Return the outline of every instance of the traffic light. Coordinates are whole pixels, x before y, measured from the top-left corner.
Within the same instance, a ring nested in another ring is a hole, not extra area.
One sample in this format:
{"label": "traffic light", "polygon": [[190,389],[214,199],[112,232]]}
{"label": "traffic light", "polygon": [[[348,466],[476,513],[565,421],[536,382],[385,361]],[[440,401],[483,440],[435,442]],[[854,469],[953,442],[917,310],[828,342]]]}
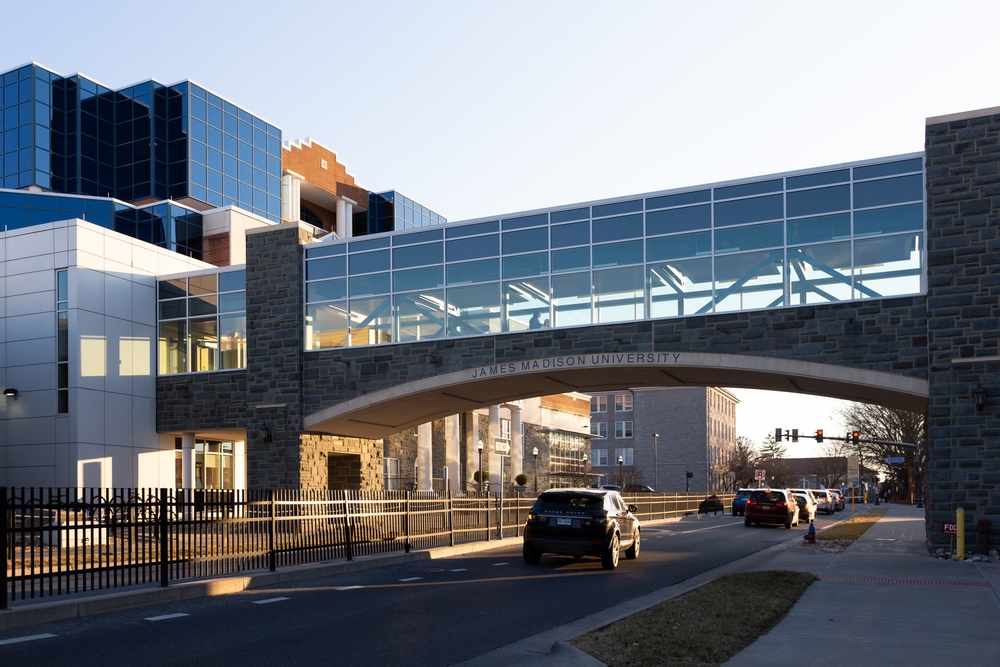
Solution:
{"label": "traffic light", "polygon": [[776,428],[775,431],[775,437],[774,435],[775,442],[780,442],[782,439],[782,429],[780,428]]}
{"label": "traffic light", "polygon": [[792,429],[791,434],[791,440],[794,444],[798,442],[798,429]]}
{"label": "traffic light", "polygon": [[852,431],[851,438],[852,443],[854,444],[858,444],[859,442],[859,431]]}
{"label": "traffic light", "polygon": [[818,443],[822,443],[823,441],[823,429],[818,429],[816,432],[816,442]]}

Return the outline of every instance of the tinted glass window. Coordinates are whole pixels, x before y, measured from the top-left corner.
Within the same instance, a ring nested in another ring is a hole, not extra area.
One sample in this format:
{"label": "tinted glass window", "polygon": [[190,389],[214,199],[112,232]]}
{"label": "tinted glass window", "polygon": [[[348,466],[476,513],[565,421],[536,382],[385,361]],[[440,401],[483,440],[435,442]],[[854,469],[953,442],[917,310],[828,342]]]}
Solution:
{"label": "tinted glass window", "polygon": [[463,225],[452,227],[449,226],[446,230],[446,234],[447,238],[459,238],[474,235],[495,232],[499,231],[499,221],[488,222],[468,225]]}
{"label": "tinted glass window", "polygon": [[697,203],[708,202],[711,200],[711,190],[704,190],[702,191],[676,194],[646,199],[646,210],[684,205]]}
{"label": "tinted glass window", "polygon": [[499,255],[499,234],[493,234],[486,236],[447,241],[447,260],[450,262]]}
{"label": "tinted glass window", "polygon": [[715,204],[715,227],[783,218],[783,195],[772,195],[770,196],[719,203]]}
{"label": "tinted glass window", "polygon": [[912,158],[912,159],[896,162],[854,168],[854,178],[858,180],[911,172],[922,170],[922,158]]}
{"label": "tinted glass window", "polygon": [[438,229],[415,233],[404,234],[393,237],[393,245],[396,246],[408,245],[441,239],[443,235],[443,230]]}
{"label": "tinted glass window", "polygon": [[535,228],[503,233],[503,251],[504,255],[543,250],[548,248],[548,227],[539,227]]}
{"label": "tinted glass window", "polygon": [[821,188],[796,192],[787,193],[787,216],[794,217],[845,210],[850,210],[850,191],[848,185],[843,185],[827,188]]}
{"label": "tinted glass window", "polygon": [[559,211],[550,213],[550,219],[553,224],[561,222],[565,222],[588,219],[590,216],[590,208],[579,208],[577,209],[563,211]]}
{"label": "tinted glass window", "polygon": [[646,244],[647,261],[659,261],[707,254],[711,253],[711,232],[707,231],[697,233],[647,239]]}
{"label": "tinted glass window", "polygon": [[562,493],[543,493],[536,502],[536,506],[545,506],[555,508],[602,508],[604,503],[603,497],[599,495]]}
{"label": "tinted glass window", "polygon": [[386,248],[389,246],[390,240],[387,236],[382,238],[372,239],[361,241],[355,241],[350,243],[350,252],[356,252],[381,248]]}
{"label": "tinted glass window", "polygon": [[786,500],[785,494],[779,491],[754,490],[751,494],[750,499],[764,503],[774,503]]}
{"label": "tinted glass window", "polygon": [[440,263],[443,261],[443,244],[440,242],[427,244],[410,246],[398,247],[393,250],[393,268],[406,268],[416,266]]}
{"label": "tinted glass window", "polygon": [[341,244],[339,245],[329,246],[306,249],[306,257],[309,258],[323,257],[335,255],[341,255],[346,253],[346,244]]}
{"label": "tinted glass window", "polygon": [[556,248],[587,244],[590,240],[590,225],[586,222],[571,223],[573,224],[557,225],[551,227],[551,247]]}
{"label": "tinted glass window", "polygon": [[922,200],[923,196],[923,178],[919,173],[914,175],[859,183],[854,183],[854,208],[860,208],[888,204]]}
{"label": "tinted glass window", "polygon": [[786,178],[786,188],[789,190],[830,184],[846,182],[850,180],[850,170],[848,169],[834,171]]}
{"label": "tinted glass window", "polygon": [[855,236],[878,234],[887,234],[895,232],[921,230],[923,226],[923,204],[913,204],[911,205],[855,212]]}
{"label": "tinted glass window", "polygon": [[325,278],[342,277],[346,274],[346,256],[338,256],[324,259],[308,261],[306,266],[307,272],[307,280],[312,280]]}
{"label": "tinted glass window", "polygon": [[643,200],[635,200],[627,202],[621,202],[596,206],[592,207],[593,213],[593,217],[599,217],[616,215],[641,211],[643,207]]}
{"label": "tinted glass window", "polygon": [[720,230],[715,231],[715,249],[717,253],[756,249],[779,246],[783,245],[783,223],[776,222],[767,224]]}
{"label": "tinted glass window", "polygon": [[589,269],[591,262],[591,252],[589,247],[581,247],[566,250],[554,251],[551,254],[551,269],[552,273],[584,269]]}
{"label": "tinted glass window", "polygon": [[364,296],[375,294],[382,294],[390,292],[390,273],[382,273],[350,278],[350,293],[352,297]]}
{"label": "tinted glass window", "polygon": [[548,272],[548,252],[539,253],[503,258],[503,274],[504,278],[513,278],[540,275]]}
{"label": "tinted glass window", "polygon": [[648,212],[646,216],[646,234],[650,236],[701,229],[708,229],[711,225],[711,209],[710,205],[683,208]]}
{"label": "tinted glass window", "polygon": [[350,270],[351,274],[357,274],[388,270],[390,267],[390,254],[388,250],[374,252],[357,254],[350,255]]}
{"label": "tinted glass window", "polygon": [[502,221],[502,230],[520,229],[528,227],[534,227],[547,224],[548,220],[548,213],[540,214],[513,219],[506,219]]}
{"label": "tinted glass window", "polygon": [[633,238],[640,238],[643,234],[643,223],[641,214],[592,221],[593,232],[592,237],[594,243],[598,243]]}
{"label": "tinted glass window", "polygon": [[598,268],[643,263],[643,245],[641,240],[619,243],[593,246],[593,267]]}
{"label": "tinted glass window", "polygon": [[766,181],[718,188],[715,188],[715,200],[734,198],[779,191],[782,189],[782,179]]}
{"label": "tinted glass window", "polygon": [[447,282],[449,286],[478,282],[494,281],[499,279],[500,271],[498,258],[478,261],[447,265]]}
{"label": "tinted glass window", "polygon": [[394,272],[393,277],[394,290],[399,291],[415,290],[439,287],[444,286],[444,271],[442,266],[432,266],[428,267]]}
{"label": "tinted glass window", "polygon": [[850,213],[791,220],[787,222],[788,244],[811,243],[846,238],[850,236]]}

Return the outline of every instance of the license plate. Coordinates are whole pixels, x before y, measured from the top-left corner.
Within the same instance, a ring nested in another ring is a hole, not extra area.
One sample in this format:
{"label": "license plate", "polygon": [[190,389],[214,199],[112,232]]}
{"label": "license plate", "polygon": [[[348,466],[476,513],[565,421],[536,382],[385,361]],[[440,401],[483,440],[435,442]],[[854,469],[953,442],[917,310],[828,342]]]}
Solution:
{"label": "license plate", "polygon": [[771,506],[769,505],[762,505],[762,509],[765,510],[770,510],[771,508]]}
{"label": "license plate", "polygon": [[572,519],[568,518],[556,518],[556,526],[572,526]]}

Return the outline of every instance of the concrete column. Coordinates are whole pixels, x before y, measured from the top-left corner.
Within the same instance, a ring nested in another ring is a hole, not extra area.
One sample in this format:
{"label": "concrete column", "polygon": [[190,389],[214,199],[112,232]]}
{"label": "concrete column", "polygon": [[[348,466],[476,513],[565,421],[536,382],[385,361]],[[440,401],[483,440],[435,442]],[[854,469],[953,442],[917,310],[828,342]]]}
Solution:
{"label": "concrete column", "polygon": [[195,473],[196,469],[195,462],[195,434],[192,432],[182,434],[182,484],[184,489],[194,489],[196,485]]}
{"label": "concrete column", "polygon": [[418,426],[418,435],[416,460],[417,472],[417,491],[433,491],[433,486],[432,482],[433,472],[432,467],[433,463],[432,456],[432,436],[433,432],[432,423],[428,422]]}
{"label": "concrete column", "polygon": [[466,412],[465,449],[466,465],[465,486],[463,490],[469,491],[474,489],[474,474],[478,467],[478,451],[477,447],[480,439],[478,415],[474,412]]}
{"label": "concrete column", "polygon": [[345,201],[345,211],[344,215],[345,225],[345,238],[349,238],[353,237],[353,205],[350,201]]}
{"label": "concrete column", "polygon": [[345,235],[345,231],[348,226],[348,222],[346,219],[346,202],[342,199],[338,199],[336,203],[336,225],[335,232],[340,239],[346,238]]}
{"label": "concrete column", "polygon": [[521,408],[516,405],[509,405],[511,416],[511,475],[514,476],[524,472],[523,465],[523,437],[521,431]]}
{"label": "concrete column", "polygon": [[288,221],[292,220],[292,183],[293,177],[289,174],[282,175],[281,186],[281,217],[283,221]]}
{"label": "concrete column", "polygon": [[488,449],[489,463],[489,478],[490,492],[493,493],[499,492],[501,488],[501,469],[502,459],[495,450],[495,445],[496,441],[500,436],[500,422],[499,405],[489,406],[489,437],[484,446]]}
{"label": "concrete column", "polygon": [[453,491],[460,490],[460,458],[461,436],[459,415],[452,415],[445,418],[445,445],[446,465],[448,472],[448,483],[444,491]]}
{"label": "concrete column", "polygon": [[292,182],[291,211],[292,221],[297,221],[301,219],[300,198],[300,179],[293,177]]}

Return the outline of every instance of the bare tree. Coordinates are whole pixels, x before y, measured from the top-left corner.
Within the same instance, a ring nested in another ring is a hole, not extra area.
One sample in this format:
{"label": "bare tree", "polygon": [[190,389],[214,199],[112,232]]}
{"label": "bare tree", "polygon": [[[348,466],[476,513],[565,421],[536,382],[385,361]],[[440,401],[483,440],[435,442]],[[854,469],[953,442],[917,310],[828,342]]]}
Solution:
{"label": "bare tree", "polygon": [[[916,413],[864,403],[852,403],[839,413],[848,432],[857,430],[862,438],[917,444],[917,450],[890,445],[861,442],[857,444],[847,443],[848,453],[857,455],[863,465],[874,470],[891,473],[897,497],[909,496],[909,489],[901,469],[887,465],[885,461],[886,457],[906,457],[908,466],[916,463],[919,470],[927,470],[926,450],[926,420],[924,414]],[[920,458],[914,462],[914,455]]]}
{"label": "bare tree", "polygon": [[822,456],[813,458],[810,465],[809,474],[816,475],[818,481],[829,489],[846,481],[847,469],[847,443],[836,441],[826,440],[821,448]]}
{"label": "bare tree", "polygon": [[751,486],[754,480],[754,473],[758,454],[756,444],[753,440],[744,436],[737,436],[724,473],[733,475],[735,488],[745,488]]}

